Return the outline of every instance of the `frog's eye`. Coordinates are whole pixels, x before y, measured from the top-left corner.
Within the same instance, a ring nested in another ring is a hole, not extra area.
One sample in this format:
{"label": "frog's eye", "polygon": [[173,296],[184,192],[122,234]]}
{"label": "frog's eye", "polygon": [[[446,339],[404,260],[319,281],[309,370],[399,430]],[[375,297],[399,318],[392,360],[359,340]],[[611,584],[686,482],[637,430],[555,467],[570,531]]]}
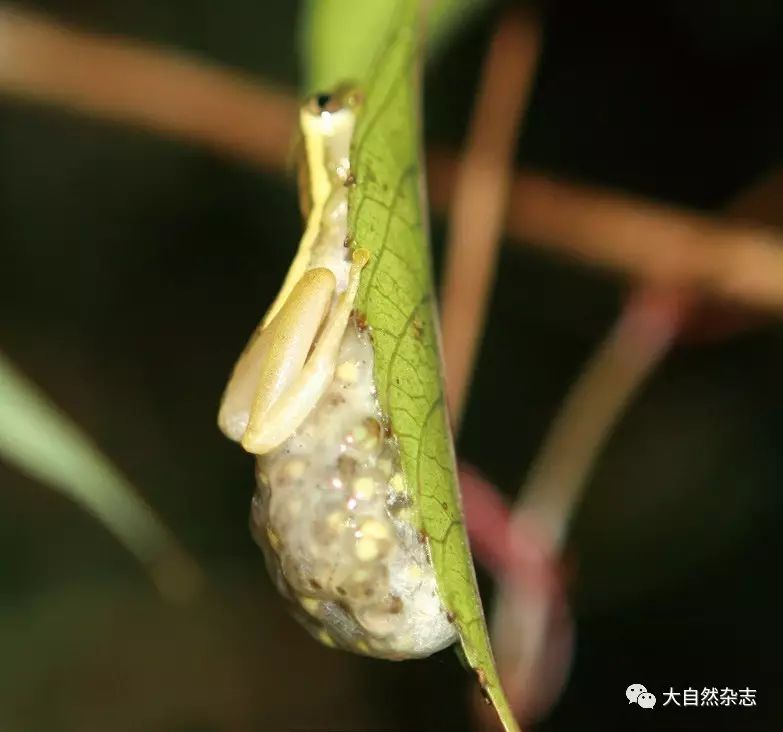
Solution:
{"label": "frog's eye", "polygon": [[310,112],[315,116],[325,113],[335,113],[343,106],[338,95],[327,93],[319,93],[310,97],[307,107]]}

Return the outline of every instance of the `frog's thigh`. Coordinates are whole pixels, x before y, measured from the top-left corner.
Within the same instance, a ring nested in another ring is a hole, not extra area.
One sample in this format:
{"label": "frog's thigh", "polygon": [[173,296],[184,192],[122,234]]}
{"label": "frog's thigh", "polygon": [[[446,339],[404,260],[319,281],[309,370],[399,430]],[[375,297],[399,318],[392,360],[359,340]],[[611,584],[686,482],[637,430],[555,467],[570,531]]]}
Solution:
{"label": "frog's thigh", "polygon": [[244,448],[253,454],[263,454],[277,447],[297,429],[315,406],[333,379],[337,356],[358,290],[361,271],[370,256],[365,249],[359,249],[354,254],[347,288],[339,297],[325,324],[311,355],[296,376],[263,415],[258,415],[254,406],[246,432],[241,441]]}
{"label": "frog's thigh", "polygon": [[330,269],[318,268],[306,272],[292,289],[289,296],[272,321],[264,328],[256,331],[237,362],[224,394],[218,418],[219,427],[231,440],[240,441],[248,428],[251,412],[261,418],[301,370],[331,303],[336,280]]}

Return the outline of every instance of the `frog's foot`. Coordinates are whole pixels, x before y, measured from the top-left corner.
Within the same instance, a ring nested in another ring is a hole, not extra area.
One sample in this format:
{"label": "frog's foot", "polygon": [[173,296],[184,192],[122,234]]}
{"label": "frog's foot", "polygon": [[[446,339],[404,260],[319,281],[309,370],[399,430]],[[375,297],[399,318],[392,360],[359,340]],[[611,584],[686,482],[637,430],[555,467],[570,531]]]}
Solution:
{"label": "frog's foot", "polygon": [[301,370],[332,303],[336,280],[330,269],[318,268],[306,272],[291,289],[288,297],[275,317],[267,324],[265,319],[255,332],[238,360],[223,396],[218,417],[219,428],[231,439],[240,442],[248,427],[251,411],[255,404],[257,410],[263,412],[275,401]]}
{"label": "frog's foot", "polygon": [[[292,335],[291,330],[301,329],[301,323],[293,322],[280,329],[270,350],[267,364],[263,367],[262,375],[241,443],[245,450],[254,454],[264,454],[279,446],[301,425],[324,393],[333,379],[337,356],[358,291],[361,272],[370,257],[366,248],[354,251],[347,288],[339,297],[327,316],[311,352],[302,365],[288,368],[284,378],[279,378],[279,370],[272,364],[279,344]],[[328,272],[332,279],[332,291],[334,278],[329,270],[311,270],[307,274],[318,271]]]}

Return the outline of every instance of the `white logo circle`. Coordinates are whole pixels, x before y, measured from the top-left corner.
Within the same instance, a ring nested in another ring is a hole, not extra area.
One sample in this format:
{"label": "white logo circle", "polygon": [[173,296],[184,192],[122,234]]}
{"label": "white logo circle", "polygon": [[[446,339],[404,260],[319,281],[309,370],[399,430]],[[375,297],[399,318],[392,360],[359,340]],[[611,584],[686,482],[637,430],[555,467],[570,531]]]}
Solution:
{"label": "white logo circle", "polygon": [[638,698],[640,694],[647,692],[646,687],[641,684],[633,684],[628,686],[626,690],[626,696],[630,703],[636,703]]}
{"label": "white logo circle", "polygon": [[637,699],[637,703],[640,707],[650,709],[654,707],[656,703],[656,697],[651,693],[647,692],[643,692],[638,695]]}

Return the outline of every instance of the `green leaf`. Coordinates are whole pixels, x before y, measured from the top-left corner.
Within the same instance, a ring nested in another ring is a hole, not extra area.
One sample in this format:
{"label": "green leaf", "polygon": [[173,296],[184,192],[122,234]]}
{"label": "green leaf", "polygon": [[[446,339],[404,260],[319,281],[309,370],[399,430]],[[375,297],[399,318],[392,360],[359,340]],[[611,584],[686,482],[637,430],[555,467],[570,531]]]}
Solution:
{"label": "green leaf", "polygon": [[[374,35],[379,42],[372,62],[367,64],[365,47],[357,51],[350,46],[331,45],[334,54],[344,54],[331,65],[349,78],[359,79],[363,96],[350,160],[356,181],[349,198],[349,231],[353,244],[368,249],[372,256],[362,276],[358,307],[371,328],[375,353],[375,373],[379,399],[399,441],[405,475],[417,494],[420,522],[427,537],[443,601],[455,619],[466,658],[496,708],[506,730],[518,729],[501,687],[493,659],[462,516],[452,442],[444,400],[439,344],[427,232],[428,224],[423,194],[420,146],[419,4],[414,0],[399,0],[384,16],[388,31]],[[335,20],[325,26],[325,30],[338,25]]]}
{"label": "green leaf", "polygon": [[202,573],[195,563],[184,551],[160,519],[141,497],[136,489],[102,453],[86,434],[53,404],[0,353],[0,456],[26,474],[59,491],[93,514],[131,552],[147,567],[161,592],[172,599],[187,599],[199,588]]}
{"label": "green leaf", "polygon": [[[384,38],[395,17],[397,6],[395,0],[309,0],[305,3],[300,25],[300,42],[305,71],[304,90],[309,93],[332,88],[343,82],[361,79],[372,62],[379,47],[378,40]],[[437,53],[458,30],[491,0],[437,0],[432,3],[426,20],[427,42],[430,51]]]}

